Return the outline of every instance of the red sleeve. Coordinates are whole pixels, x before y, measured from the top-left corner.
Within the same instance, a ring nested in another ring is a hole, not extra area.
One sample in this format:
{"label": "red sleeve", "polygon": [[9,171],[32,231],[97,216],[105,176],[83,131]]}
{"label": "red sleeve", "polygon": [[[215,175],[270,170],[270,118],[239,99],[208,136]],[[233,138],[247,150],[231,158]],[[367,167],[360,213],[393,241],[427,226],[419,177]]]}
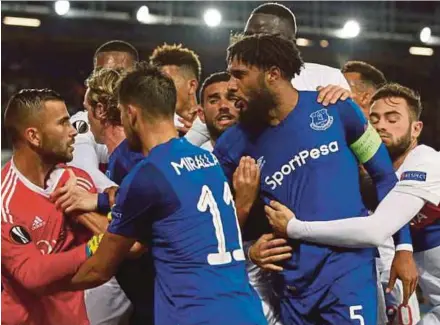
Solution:
{"label": "red sleeve", "polygon": [[3,223],[1,229],[1,245],[1,251],[2,267],[21,285],[28,290],[36,293],[42,293],[43,289],[53,283],[62,279],[67,276],[74,275],[79,268],[81,264],[85,262],[87,258],[85,244],[83,244],[68,251],[60,253],[43,255],[32,240],[26,228],[16,224],[11,224]]}

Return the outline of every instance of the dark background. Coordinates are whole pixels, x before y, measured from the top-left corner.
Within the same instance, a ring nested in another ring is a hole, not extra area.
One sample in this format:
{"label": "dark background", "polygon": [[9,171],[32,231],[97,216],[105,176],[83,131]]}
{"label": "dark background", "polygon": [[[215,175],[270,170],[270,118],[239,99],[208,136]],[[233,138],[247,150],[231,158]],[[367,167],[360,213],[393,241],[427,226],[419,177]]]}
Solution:
{"label": "dark background", "polygon": [[[2,2],[1,19],[7,16],[40,18],[41,26],[37,28],[7,26],[2,23],[2,85],[1,96],[3,109],[10,95],[21,88],[53,88],[65,97],[72,113],[81,108],[84,91],[83,82],[92,69],[92,58],[97,46],[111,39],[120,39],[130,42],[139,50],[141,59],[147,59],[155,46],[165,43],[181,43],[199,53],[203,68],[203,78],[211,73],[225,68],[225,50],[228,46],[230,30],[240,31],[253,8],[262,2],[189,1],[105,2],[76,1],[71,3],[71,11],[76,15],[57,16],[53,10],[53,2]],[[306,62],[314,62],[340,68],[345,61],[354,59],[368,62],[376,66],[384,72],[388,80],[398,82],[417,90],[422,96],[424,107],[422,119],[426,124],[421,141],[440,150],[440,3],[419,1],[407,2],[281,2],[293,10],[297,18],[299,37],[306,37],[314,42],[313,46],[300,48]],[[419,39],[420,29],[426,26],[430,27],[438,44],[431,45],[435,54],[430,57],[409,55],[409,46],[424,46]],[[339,39],[332,35],[334,30],[342,27],[348,18],[356,18],[363,28],[359,37],[352,39]],[[170,18],[165,24],[146,25],[136,21],[136,11],[142,5],[147,5],[152,14]],[[204,9],[214,7],[221,11],[225,23],[216,28],[207,28],[202,19]],[[318,42],[323,39],[330,41],[327,48],[320,47]],[[2,148],[8,148],[8,143],[3,136]],[[119,20],[110,17],[114,12],[121,16]]]}

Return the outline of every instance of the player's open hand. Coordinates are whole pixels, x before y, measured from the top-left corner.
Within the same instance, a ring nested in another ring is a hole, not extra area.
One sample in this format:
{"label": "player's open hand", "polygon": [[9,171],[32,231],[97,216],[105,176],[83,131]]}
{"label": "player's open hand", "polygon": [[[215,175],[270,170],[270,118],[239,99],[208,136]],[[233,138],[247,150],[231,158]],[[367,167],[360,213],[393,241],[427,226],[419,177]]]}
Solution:
{"label": "player's open hand", "polygon": [[78,180],[76,176],[72,170],[69,167],[67,170],[69,174],[69,180],[60,188],[56,190],[51,194],[50,199],[55,203],[56,207],[65,213],[68,214],[75,211],[94,212],[97,208],[97,195],[89,192],[78,184]]}
{"label": "player's open hand", "polygon": [[388,285],[386,292],[389,293],[391,292],[395,285],[396,279],[400,279],[403,284],[403,300],[402,305],[406,306],[410,297],[415,291],[417,286],[418,280],[418,273],[417,268],[415,262],[413,258],[413,253],[409,251],[397,251],[393,260],[390,273],[390,277]]}
{"label": "player's open hand", "polygon": [[329,85],[324,87],[322,86],[317,87],[317,91],[319,91],[318,100],[317,98],[318,103],[322,103],[324,106],[328,106],[330,104],[334,104],[339,100],[345,100],[350,97],[351,97],[351,95],[350,91],[337,85]]}
{"label": "player's open hand", "polygon": [[266,215],[268,219],[271,226],[276,234],[282,237],[288,237],[287,232],[287,225],[291,219],[296,218],[294,213],[288,208],[282,204],[276,201],[271,201],[270,206],[266,205],[265,208]]}
{"label": "player's open hand", "polygon": [[255,201],[259,192],[260,176],[260,169],[253,158],[245,156],[241,158],[239,165],[233,175],[233,185],[235,193],[235,201],[240,225],[243,225],[251,208]]}
{"label": "player's open hand", "polygon": [[249,249],[248,255],[250,260],[261,268],[266,270],[273,271],[281,271],[284,269],[275,263],[291,258],[292,247],[288,245],[287,240],[282,238],[276,238],[274,234],[265,234],[260,237]]}

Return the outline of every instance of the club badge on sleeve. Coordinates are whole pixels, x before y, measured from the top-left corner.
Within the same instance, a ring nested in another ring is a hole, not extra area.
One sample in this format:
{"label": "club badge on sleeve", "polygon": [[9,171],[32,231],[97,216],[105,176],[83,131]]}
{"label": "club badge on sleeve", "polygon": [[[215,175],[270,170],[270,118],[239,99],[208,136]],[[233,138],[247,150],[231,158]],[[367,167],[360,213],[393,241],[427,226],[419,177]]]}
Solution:
{"label": "club badge on sleeve", "polygon": [[83,134],[88,132],[89,128],[89,126],[87,122],[83,120],[78,120],[72,123],[72,124],[75,129],[76,129],[79,134]]}

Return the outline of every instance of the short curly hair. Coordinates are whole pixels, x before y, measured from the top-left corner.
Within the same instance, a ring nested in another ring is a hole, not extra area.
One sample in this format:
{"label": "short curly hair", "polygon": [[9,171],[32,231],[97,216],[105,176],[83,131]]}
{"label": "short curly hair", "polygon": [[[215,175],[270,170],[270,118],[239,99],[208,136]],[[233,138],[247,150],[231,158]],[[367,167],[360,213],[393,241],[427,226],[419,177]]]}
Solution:
{"label": "short curly hair", "polygon": [[273,66],[277,66],[280,70],[282,75],[285,79],[291,80],[295,75],[299,74],[304,64],[299,51],[295,43],[291,40],[268,34],[253,34],[255,35],[244,36],[242,35],[235,38],[235,42],[227,48],[227,61],[231,62],[234,58],[248,65],[252,65],[264,70],[266,70]]}
{"label": "short curly hair", "polygon": [[201,75],[201,64],[198,55],[194,51],[184,47],[182,44],[174,44],[170,45],[165,43],[161,46],[157,47],[153,52],[149,59],[151,64],[159,66],[173,65],[182,68],[191,73],[193,77],[200,81]]}

